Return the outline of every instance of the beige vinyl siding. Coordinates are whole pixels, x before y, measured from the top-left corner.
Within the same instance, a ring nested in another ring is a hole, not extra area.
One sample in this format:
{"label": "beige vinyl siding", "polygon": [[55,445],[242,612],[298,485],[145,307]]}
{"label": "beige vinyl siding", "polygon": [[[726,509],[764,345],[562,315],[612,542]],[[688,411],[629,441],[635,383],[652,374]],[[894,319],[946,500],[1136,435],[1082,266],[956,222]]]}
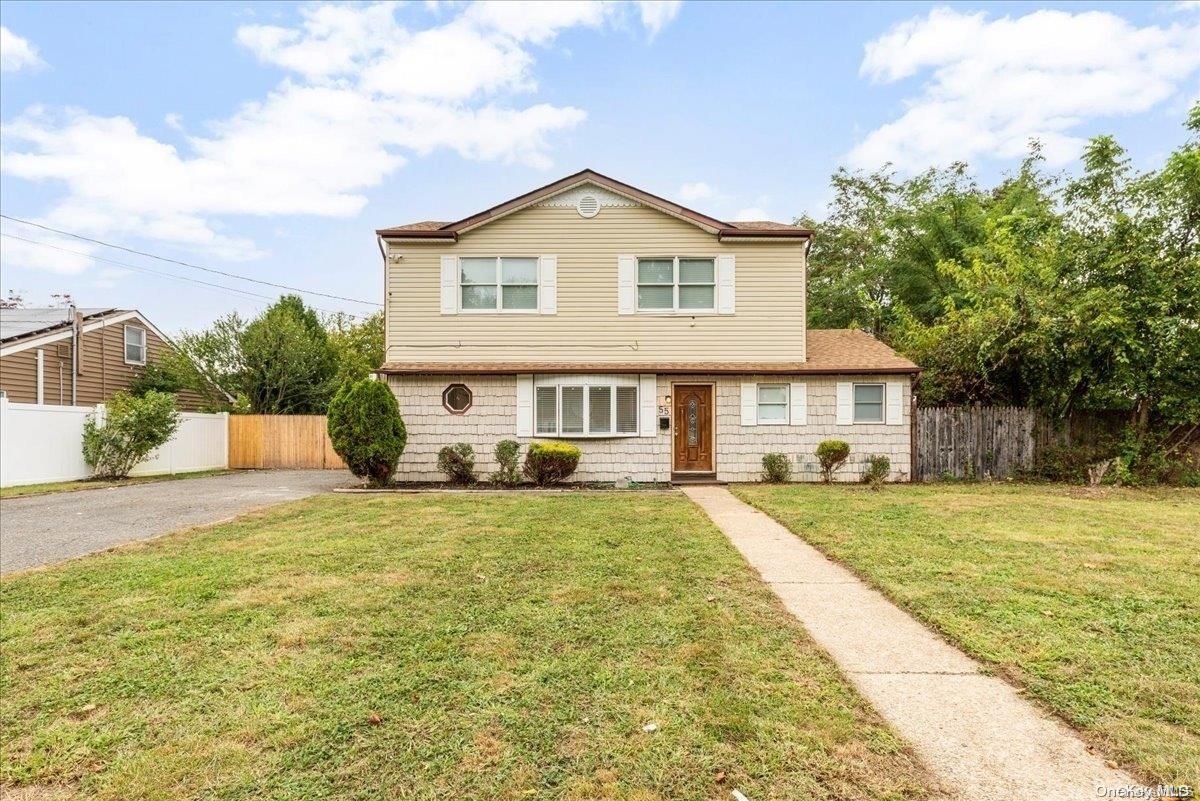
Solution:
{"label": "beige vinyl siding", "polygon": [[[387,265],[387,361],[503,361],[644,362],[717,360],[798,361],[804,358],[805,328],[804,243],[796,242],[720,244],[715,235],[647,207],[603,207],[596,218],[584,219],[572,208],[530,207],[462,235],[457,244],[394,244],[390,251],[403,259]],[[617,255],[714,257],[727,253],[735,254],[736,314],[649,314],[618,315]],[[557,313],[552,315],[507,314],[440,314],[440,256],[557,256]]]}

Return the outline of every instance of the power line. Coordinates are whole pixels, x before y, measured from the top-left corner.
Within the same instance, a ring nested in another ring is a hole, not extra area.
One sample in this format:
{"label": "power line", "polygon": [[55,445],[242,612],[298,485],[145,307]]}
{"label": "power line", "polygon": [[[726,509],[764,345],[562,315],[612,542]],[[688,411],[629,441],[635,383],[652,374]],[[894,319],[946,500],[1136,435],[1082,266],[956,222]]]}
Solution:
{"label": "power line", "polygon": [[124,251],[133,254],[240,280],[292,291],[344,301],[382,307],[380,303],[327,293],[256,279],[233,273],[178,260],[91,238],[75,233],[51,227],[46,225],[0,213],[1,218],[31,226],[91,243]]}
{"label": "power line", "polygon": [[[163,278],[200,285],[237,296],[265,306],[274,301],[274,297],[189,277],[176,275],[95,255],[16,235],[0,232],[0,237],[14,239],[62,252],[82,256],[100,262],[141,272]],[[335,315],[335,311],[314,306],[313,309]]]}

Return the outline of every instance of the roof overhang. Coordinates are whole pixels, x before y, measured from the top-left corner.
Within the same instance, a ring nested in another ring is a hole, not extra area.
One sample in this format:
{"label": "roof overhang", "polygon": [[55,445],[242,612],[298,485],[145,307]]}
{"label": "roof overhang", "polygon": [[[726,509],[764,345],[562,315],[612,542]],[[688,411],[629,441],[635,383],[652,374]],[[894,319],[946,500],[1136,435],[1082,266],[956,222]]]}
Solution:
{"label": "roof overhang", "polygon": [[582,374],[616,374],[639,373],[672,374],[782,374],[837,375],[863,374],[876,375],[915,375],[921,371],[915,367],[847,367],[819,366],[804,362],[744,362],[649,363],[506,362],[484,363],[424,362],[386,362],[376,372],[387,375],[481,375],[535,373]]}
{"label": "roof overhang", "polygon": [[[44,333],[28,335],[22,338],[8,341],[0,349],[0,356],[5,356],[70,338],[73,332],[72,321],[65,321],[53,330]],[[152,332],[162,340],[170,342],[169,338],[136,310],[116,310],[84,318],[83,333],[88,333],[111,325],[134,320]]]}

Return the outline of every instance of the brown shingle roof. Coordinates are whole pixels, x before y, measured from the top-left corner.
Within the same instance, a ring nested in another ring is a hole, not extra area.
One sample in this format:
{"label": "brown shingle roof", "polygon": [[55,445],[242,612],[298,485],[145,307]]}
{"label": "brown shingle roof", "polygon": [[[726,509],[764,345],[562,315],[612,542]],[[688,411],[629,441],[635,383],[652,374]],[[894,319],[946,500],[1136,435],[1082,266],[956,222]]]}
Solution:
{"label": "brown shingle roof", "polygon": [[380,372],[391,374],[468,373],[628,373],[649,372],[675,374],[695,373],[742,374],[754,373],[795,374],[908,374],[920,372],[916,365],[867,333],[850,329],[809,330],[807,337],[808,361],[764,362],[755,361],[583,362],[549,361],[518,361],[490,362],[486,361],[388,362],[381,365]]}
{"label": "brown shingle roof", "polygon": [[376,230],[378,236],[405,236],[416,238],[457,238],[458,234],[522,208],[539,200],[586,181],[602,186],[672,215],[691,222],[719,236],[766,237],[794,236],[806,238],[812,236],[812,231],[800,227],[767,221],[756,221],[732,223],[714,218],[616,180],[589,169],[585,169],[458,221],[435,224],[432,220]]}

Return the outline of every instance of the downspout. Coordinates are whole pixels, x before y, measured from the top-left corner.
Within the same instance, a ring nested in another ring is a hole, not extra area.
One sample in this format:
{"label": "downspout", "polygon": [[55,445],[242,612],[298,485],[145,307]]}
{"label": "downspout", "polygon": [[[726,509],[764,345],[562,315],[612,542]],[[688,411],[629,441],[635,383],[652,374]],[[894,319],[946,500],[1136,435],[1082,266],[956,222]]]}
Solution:
{"label": "downspout", "polygon": [[[386,362],[388,357],[388,310],[389,294],[388,257],[383,238],[377,234],[377,245],[381,254],[383,265],[383,316],[385,343],[384,361]],[[381,365],[372,372],[372,379],[379,380],[380,376],[379,369]]]}
{"label": "downspout", "polygon": [[79,349],[81,342],[82,316],[72,303],[68,308],[72,321],[72,373],[71,406],[77,405],[77,377],[79,373],[80,364]]}

